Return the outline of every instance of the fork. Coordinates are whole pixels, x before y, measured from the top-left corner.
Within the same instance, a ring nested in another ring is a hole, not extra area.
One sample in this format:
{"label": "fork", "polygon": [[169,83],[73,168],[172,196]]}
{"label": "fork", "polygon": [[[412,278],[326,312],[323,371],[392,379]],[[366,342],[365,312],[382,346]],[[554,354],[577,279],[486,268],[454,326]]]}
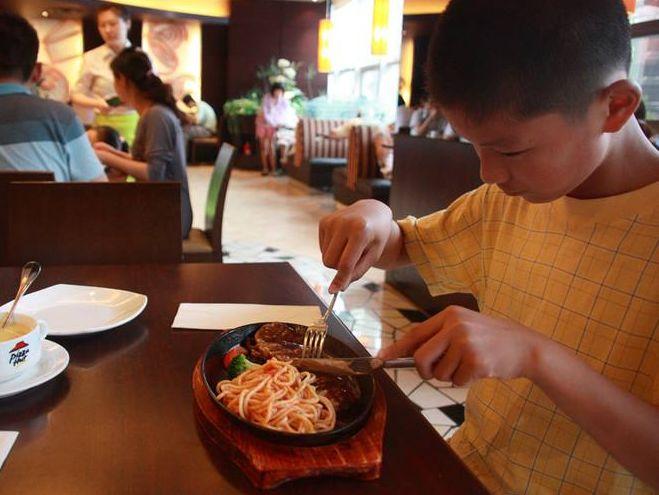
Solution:
{"label": "fork", "polygon": [[305,332],[303,344],[302,355],[303,358],[320,358],[321,356],[328,329],[327,319],[332,311],[338,295],[338,292],[334,294],[326,311],[322,318],[318,320],[308,327]]}

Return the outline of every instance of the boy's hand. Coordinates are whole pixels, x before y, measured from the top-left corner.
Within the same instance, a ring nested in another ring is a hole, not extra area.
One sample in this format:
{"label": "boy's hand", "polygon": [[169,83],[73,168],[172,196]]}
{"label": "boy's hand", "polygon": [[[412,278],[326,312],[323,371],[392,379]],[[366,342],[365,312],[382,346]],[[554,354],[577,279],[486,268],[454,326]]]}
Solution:
{"label": "boy's hand", "polygon": [[403,338],[380,352],[379,357],[386,359],[413,355],[419,372],[424,379],[436,378],[442,381],[450,381],[459,386],[465,385],[479,379],[491,377],[507,379],[529,376],[535,350],[545,337],[537,332],[512,321],[489,316],[458,306],[451,306],[417,326]]}
{"label": "boy's hand", "polygon": [[319,237],[320,247],[325,265],[338,271],[328,290],[332,293],[346,289],[351,282],[359,278],[380,259],[392,231],[392,212],[387,206],[377,200],[363,200],[357,202],[349,207],[327,216],[321,220],[319,228]]}

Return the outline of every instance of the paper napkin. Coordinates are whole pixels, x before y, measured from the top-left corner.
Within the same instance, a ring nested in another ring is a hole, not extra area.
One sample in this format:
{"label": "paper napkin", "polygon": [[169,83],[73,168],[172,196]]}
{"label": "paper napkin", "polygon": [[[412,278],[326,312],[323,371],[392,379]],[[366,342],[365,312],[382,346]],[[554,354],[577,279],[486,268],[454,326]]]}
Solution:
{"label": "paper napkin", "polygon": [[10,431],[0,431],[0,470],[3,464],[9,453],[18,435],[18,432]]}
{"label": "paper napkin", "polygon": [[171,327],[178,328],[213,330],[226,330],[249,324],[265,322],[284,322],[305,325],[309,325],[322,316],[318,306],[265,305],[257,304],[215,304],[181,303]]}

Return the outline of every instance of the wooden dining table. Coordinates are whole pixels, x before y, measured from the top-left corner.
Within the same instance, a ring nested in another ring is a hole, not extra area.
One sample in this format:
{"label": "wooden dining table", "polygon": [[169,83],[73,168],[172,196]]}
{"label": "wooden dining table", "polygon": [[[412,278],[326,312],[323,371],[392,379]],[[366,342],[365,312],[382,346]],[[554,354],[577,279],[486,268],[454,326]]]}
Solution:
{"label": "wooden dining table", "polygon": [[[71,361],[65,372],[45,384],[12,397],[0,399],[0,430],[20,431],[19,437],[0,471],[0,493],[42,494],[210,494],[261,493],[284,494],[478,494],[487,492],[413,404],[384,372],[375,377],[385,393],[388,410],[381,477],[371,482],[335,477],[314,478],[292,481],[266,492],[255,489],[242,472],[226,457],[204,441],[194,419],[191,379],[195,363],[219,332],[171,328],[179,303],[250,303],[324,306],[322,302],[288,263],[257,264],[161,264],[46,267],[31,290],[64,283],[124,289],[148,295],[148,305],[140,316],[119,328],[83,337],[51,338],[69,351]],[[330,334],[349,345],[360,356],[368,353],[337,317],[330,318]],[[10,300],[17,284],[20,268],[0,268],[0,301]]]}

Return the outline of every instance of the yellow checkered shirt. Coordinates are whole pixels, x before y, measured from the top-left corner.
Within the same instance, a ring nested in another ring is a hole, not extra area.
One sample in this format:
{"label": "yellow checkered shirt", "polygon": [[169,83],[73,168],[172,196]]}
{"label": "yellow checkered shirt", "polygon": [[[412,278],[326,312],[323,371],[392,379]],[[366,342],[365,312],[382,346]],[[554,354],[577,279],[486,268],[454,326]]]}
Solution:
{"label": "yellow checkered shirt", "polygon": [[[574,350],[579,357],[622,388],[655,405],[659,404],[659,344],[656,331],[659,319],[659,288],[657,243],[659,239],[659,182],[632,192],[608,198],[581,200],[565,197],[550,203],[532,204],[518,197],[508,197],[496,187],[486,185],[459,198],[447,209],[417,220],[413,216],[399,222],[404,234],[406,250],[434,295],[455,292],[474,293],[482,313],[508,318],[536,330]],[[449,443],[479,478],[495,493],[653,493],[651,489],[625,469],[528,379],[482,379],[472,385],[466,401],[465,421]]]}

